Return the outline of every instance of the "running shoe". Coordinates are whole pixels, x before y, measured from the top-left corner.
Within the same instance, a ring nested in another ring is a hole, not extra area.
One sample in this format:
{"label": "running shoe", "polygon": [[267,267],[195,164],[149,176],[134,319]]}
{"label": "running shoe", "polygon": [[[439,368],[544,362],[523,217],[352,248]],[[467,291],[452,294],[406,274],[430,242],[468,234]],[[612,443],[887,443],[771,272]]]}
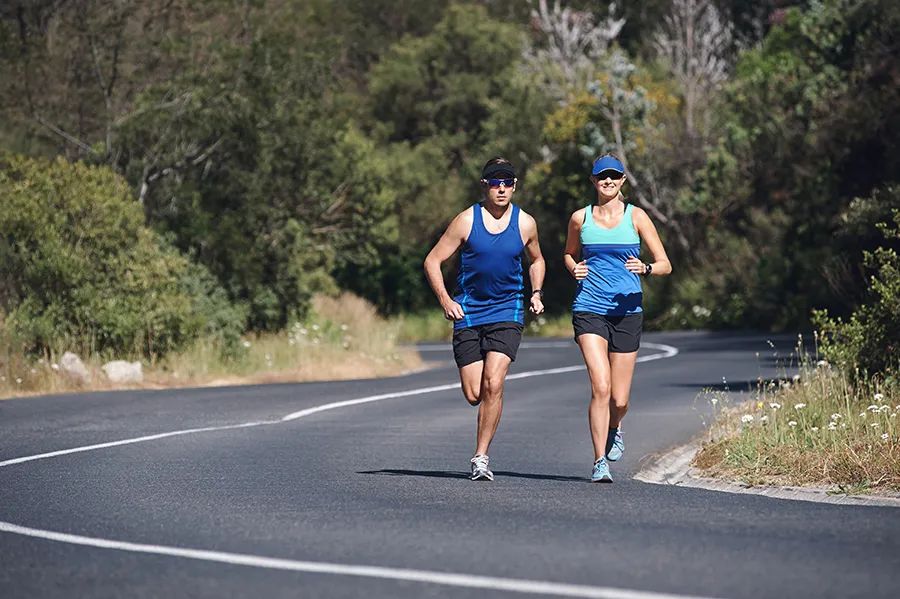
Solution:
{"label": "running shoe", "polygon": [[622,432],[618,429],[610,429],[606,444],[606,458],[610,461],[615,461],[620,460],[624,452],[624,442]]}
{"label": "running shoe", "polygon": [[591,482],[598,482],[611,483],[613,480],[610,473],[609,466],[605,458],[601,458],[594,463],[591,479]]}
{"label": "running shoe", "polygon": [[471,474],[470,478],[474,481],[481,480],[493,481],[494,477],[493,474],[489,468],[489,457],[486,455],[479,455],[474,456],[471,460]]}

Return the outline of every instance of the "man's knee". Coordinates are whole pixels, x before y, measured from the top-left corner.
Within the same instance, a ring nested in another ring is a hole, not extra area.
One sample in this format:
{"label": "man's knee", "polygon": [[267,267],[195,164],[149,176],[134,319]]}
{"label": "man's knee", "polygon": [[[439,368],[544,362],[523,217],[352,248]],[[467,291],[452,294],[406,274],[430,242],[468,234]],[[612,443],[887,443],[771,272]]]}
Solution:
{"label": "man's knee", "polygon": [[481,402],[480,393],[480,389],[469,387],[465,387],[463,391],[465,398],[472,406],[476,406]]}
{"label": "man's knee", "polygon": [[502,396],[504,381],[504,377],[502,373],[495,372],[493,373],[486,373],[482,381],[482,392],[481,399],[492,400]]}

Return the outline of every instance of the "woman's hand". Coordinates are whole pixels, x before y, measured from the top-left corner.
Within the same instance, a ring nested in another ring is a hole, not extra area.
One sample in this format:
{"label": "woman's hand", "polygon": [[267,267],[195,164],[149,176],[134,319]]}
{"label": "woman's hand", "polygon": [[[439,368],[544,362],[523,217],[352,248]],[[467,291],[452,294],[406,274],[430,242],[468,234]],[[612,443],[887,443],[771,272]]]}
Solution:
{"label": "woman's hand", "polygon": [[445,318],[454,321],[464,319],[464,313],[460,304],[452,300],[450,300],[441,303]]}
{"label": "woman's hand", "polygon": [[646,271],[646,264],[636,257],[630,257],[625,263],[625,268],[630,272],[637,275],[644,275]]}
{"label": "woman's hand", "polygon": [[587,277],[588,271],[588,267],[585,260],[580,261],[582,262],[577,262],[572,272],[573,277],[577,280],[581,280]]}

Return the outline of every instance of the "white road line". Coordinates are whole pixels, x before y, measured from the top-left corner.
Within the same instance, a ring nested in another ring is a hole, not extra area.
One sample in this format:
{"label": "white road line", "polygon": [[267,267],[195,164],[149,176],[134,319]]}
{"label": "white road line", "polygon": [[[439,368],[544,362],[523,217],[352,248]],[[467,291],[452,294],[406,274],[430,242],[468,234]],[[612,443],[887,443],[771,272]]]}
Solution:
{"label": "white road line", "polygon": [[[389,399],[414,396],[460,388],[460,382],[382,394],[320,405],[291,413],[277,420],[261,421],[219,426],[187,429],[61,450],[0,461],[0,467],[4,467],[27,462],[117,446],[151,441],[174,436],[275,424],[294,420],[317,413],[345,407]],[[543,370],[528,371],[507,376],[507,381],[576,371],[585,369],[583,364]],[[677,348],[668,345],[651,343],[642,343],[643,347],[662,351],[660,353],[637,357],[638,363],[673,357],[678,354]]]}
{"label": "white road line", "polygon": [[35,538],[77,545],[130,552],[183,558],[236,565],[279,570],[407,581],[486,590],[600,599],[702,599],[690,596],[591,586],[522,579],[504,578],[399,568],[352,565],[284,559],[244,554],[135,543],[83,536],[31,528],[0,521],[0,531]]}
{"label": "white road line", "polygon": [[[687,596],[531,580],[491,577],[409,569],[302,561],[214,551],[135,543],[83,536],[25,527],[0,520],[0,532],[20,535],[71,544],[139,553],[168,556],[262,568],[418,582],[451,586],[523,593],[607,599],[693,599]],[[460,383],[449,384],[384,394],[325,404],[289,414],[279,420],[259,421],[230,425],[188,429],[80,447],[11,459],[0,462],[0,467],[76,453],[188,434],[276,424],[298,419],[319,412],[386,399],[418,395],[459,388]],[[583,370],[584,364],[566,367],[523,372],[508,376],[507,379],[518,379]],[[638,357],[639,363],[676,356],[679,350],[669,345],[645,343],[643,347],[661,350],[662,353]]]}
{"label": "white road line", "polygon": [[175,436],[196,433],[258,426],[277,423],[280,421],[260,421],[240,424],[198,428],[175,431],[116,441],[84,446],[34,455],[11,459],[0,462],[0,467],[2,467],[37,460],[50,458],[69,454],[89,451],[122,445],[144,442]]}

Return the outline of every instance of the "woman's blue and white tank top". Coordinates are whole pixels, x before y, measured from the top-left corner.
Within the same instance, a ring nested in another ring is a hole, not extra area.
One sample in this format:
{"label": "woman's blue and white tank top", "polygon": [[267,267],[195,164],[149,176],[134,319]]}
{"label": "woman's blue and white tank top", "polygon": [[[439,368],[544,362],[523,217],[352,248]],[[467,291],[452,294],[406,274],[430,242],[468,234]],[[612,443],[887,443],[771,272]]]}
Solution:
{"label": "woman's blue and white tank top", "polygon": [[465,317],[453,323],[456,329],[501,322],[516,322],[524,325],[523,304],[523,282],[521,257],[524,247],[519,227],[519,207],[514,205],[509,223],[505,230],[496,234],[491,233],[484,227],[481,204],[474,204],[473,209],[473,224],[469,235],[463,247],[454,300],[461,305]]}
{"label": "woman's blue and white tank top", "polygon": [[639,276],[625,269],[625,261],[630,257],[638,257],[640,253],[640,238],[632,223],[632,204],[626,204],[624,213],[618,225],[610,229],[599,226],[595,223],[591,204],[585,208],[585,219],[580,232],[582,259],[587,261],[588,276],[579,282],[573,305],[573,312],[589,312],[602,315],[625,315],[642,312],[642,290]]}

